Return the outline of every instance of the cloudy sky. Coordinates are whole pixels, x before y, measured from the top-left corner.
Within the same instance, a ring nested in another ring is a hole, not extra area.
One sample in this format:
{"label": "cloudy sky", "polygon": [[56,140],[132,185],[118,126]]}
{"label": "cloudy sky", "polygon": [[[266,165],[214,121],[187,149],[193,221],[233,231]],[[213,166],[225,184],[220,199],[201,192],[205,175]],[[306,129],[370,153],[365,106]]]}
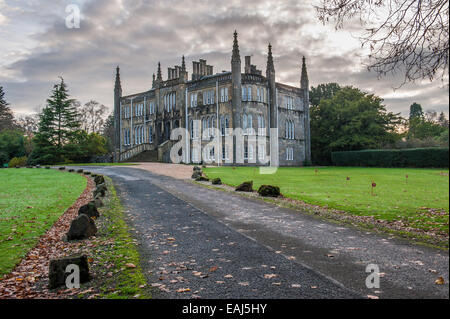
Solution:
{"label": "cloudy sky", "polygon": [[[149,89],[159,60],[163,70],[163,79],[167,78],[167,67],[181,64],[181,56],[185,54],[189,75],[192,69],[192,61],[204,58],[213,65],[215,72],[231,69],[230,62],[234,29],[238,31],[241,56],[252,55],[252,62],[265,73],[267,46],[270,41],[273,49],[277,81],[299,87],[301,56],[306,55],[310,82],[312,86],[328,82],[336,82],[342,85],[351,85],[384,98],[388,110],[408,115],[410,103],[418,102],[426,109],[449,112],[448,88],[438,80],[432,83],[425,81],[405,85],[398,89],[402,78],[386,77],[378,80],[376,73],[367,72],[364,66],[366,54],[357,39],[359,29],[349,21],[350,29],[335,31],[333,25],[325,26],[318,21],[313,6],[318,1],[280,0],[104,0],[0,0],[0,86],[4,86],[7,100],[16,114],[32,113],[43,106],[59,76],[63,76],[68,85],[72,97],[83,103],[93,99],[112,108],[115,65],[120,65],[123,91],[124,95]],[[80,28],[66,28],[66,6],[76,4],[81,10]]]}

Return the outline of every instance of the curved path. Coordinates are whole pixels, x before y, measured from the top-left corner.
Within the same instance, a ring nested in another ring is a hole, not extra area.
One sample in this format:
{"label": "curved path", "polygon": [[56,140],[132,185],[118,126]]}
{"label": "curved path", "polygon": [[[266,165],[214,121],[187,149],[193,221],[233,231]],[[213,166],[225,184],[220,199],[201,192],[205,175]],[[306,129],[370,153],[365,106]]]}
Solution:
{"label": "curved path", "polygon": [[[327,222],[293,210],[279,207],[259,200],[251,199],[232,193],[206,188],[179,178],[173,170],[182,170],[181,178],[188,172],[185,167],[169,166],[158,166],[158,172],[171,176],[160,175],[149,171],[157,167],[89,167],[90,171],[107,175],[112,178],[138,242],[142,256],[142,266],[148,276],[148,283],[155,287],[154,298],[366,298],[372,296],[383,298],[448,298],[449,261],[447,252],[410,244],[405,241]],[[380,269],[380,288],[366,288],[366,266],[373,263]],[[440,275],[445,279],[445,285],[436,285],[435,281]]]}

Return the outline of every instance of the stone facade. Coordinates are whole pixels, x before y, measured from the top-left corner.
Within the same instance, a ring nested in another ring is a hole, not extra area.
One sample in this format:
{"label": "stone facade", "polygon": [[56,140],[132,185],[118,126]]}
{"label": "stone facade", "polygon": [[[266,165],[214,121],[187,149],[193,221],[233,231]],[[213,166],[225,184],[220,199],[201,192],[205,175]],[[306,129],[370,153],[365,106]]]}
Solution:
{"label": "stone facade", "polygon": [[[206,60],[193,61],[193,73],[189,81],[183,56],[181,65],[168,69],[168,79],[163,81],[160,63],[158,63],[157,76],[153,75],[152,88],[148,91],[122,97],[119,68],[116,72],[115,99],[116,161],[123,161],[144,151],[154,151],[163,152],[163,161],[170,161],[169,150],[175,142],[170,140],[172,130],[176,128],[186,128],[188,133],[185,139],[184,151],[179,151],[183,163],[198,163],[203,162],[227,165],[249,165],[300,166],[310,161],[309,105],[308,98],[309,85],[304,57],[299,88],[275,82],[275,70],[270,43],[268,53],[266,76],[251,63],[250,55],[245,57],[244,73],[242,73],[237,36],[235,31],[231,63],[231,72],[213,73],[213,66],[206,64]],[[232,133],[241,130],[243,134],[243,143]]]}

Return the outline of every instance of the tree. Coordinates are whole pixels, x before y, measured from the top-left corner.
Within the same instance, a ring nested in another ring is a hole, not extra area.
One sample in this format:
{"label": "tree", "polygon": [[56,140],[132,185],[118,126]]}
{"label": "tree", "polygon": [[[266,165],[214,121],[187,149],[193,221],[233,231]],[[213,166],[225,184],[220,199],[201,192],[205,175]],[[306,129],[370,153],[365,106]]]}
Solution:
{"label": "tree", "polygon": [[341,88],[340,87],[337,83],[326,83],[324,84],[320,84],[316,87],[318,88],[313,87],[312,86],[309,94],[310,102],[311,106],[318,106],[320,102],[321,99],[329,99],[333,97]]}
{"label": "tree", "polygon": [[108,152],[113,152],[114,150],[115,143],[114,141],[115,137],[114,118],[114,113],[111,113],[106,120],[102,129],[102,135],[105,137],[106,141],[106,145]]}
{"label": "tree", "polygon": [[56,84],[54,87],[52,96],[47,101],[48,107],[53,115],[53,119],[52,123],[54,131],[56,135],[56,147],[61,151],[64,145],[73,141],[80,126],[80,123],[78,119],[78,113],[73,103],[74,99],[69,99],[66,83],[65,85],[64,81],[62,77],[60,84]]}
{"label": "tree", "polygon": [[423,113],[421,105],[415,102],[410,106],[410,111],[409,118],[410,120],[414,118],[421,118],[423,117]]}
{"label": "tree", "polygon": [[344,22],[348,21],[355,17],[359,18],[360,24],[365,28],[365,32],[360,38],[362,45],[370,48],[368,69],[377,72],[379,76],[399,72],[404,73],[404,83],[420,79],[427,79],[432,80],[439,76],[444,81],[448,81],[449,43],[449,0],[322,0],[322,5],[315,8],[322,23],[334,22],[337,29],[344,27]]}
{"label": "tree", "polygon": [[441,112],[439,116],[437,121],[439,125],[445,128],[449,128],[449,122],[446,117],[444,113],[445,112]]}
{"label": "tree", "polygon": [[98,103],[97,101],[91,100],[82,107],[81,107],[79,112],[80,116],[79,120],[80,120],[82,128],[86,131],[90,133],[100,133],[101,129],[105,122],[105,117],[107,109],[105,105]]}
{"label": "tree", "polygon": [[2,86],[0,86],[0,131],[3,130],[7,129],[12,130],[10,129],[15,129],[15,124],[13,114],[6,101],[4,95],[5,97],[5,93]]}
{"label": "tree", "polygon": [[14,157],[21,157],[26,155],[26,151],[24,143],[24,138],[23,134],[19,131],[15,130],[4,130],[0,132],[0,153],[3,153],[7,158],[6,163],[10,159]]}
{"label": "tree", "polygon": [[68,94],[66,85],[61,77],[61,83],[54,85],[52,95],[47,101],[47,105],[43,110],[40,116],[38,131],[33,139],[35,146],[30,157],[30,163],[34,164],[41,163],[56,163],[72,157],[76,151],[71,145],[76,143],[79,136],[79,128],[80,124],[78,120],[78,114],[74,104],[74,100],[70,99]]}
{"label": "tree", "polygon": [[24,141],[27,154],[28,156],[32,151],[34,146],[32,141],[35,134],[38,130],[39,119],[39,115],[37,114],[34,114],[30,115],[20,116],[16,121],[17,126],[19,130],[23,131],[25,135],[26,136]]}
{"label": "tree", "polygon": [[399,115],[387,111],[385,107],[382,103],[382,99],[374,95],[363,92],[356,88],[350,87],[343,87],[330,99],[322,99],[317,107],[310,108],[312,157],[314,163],[326,165],[331,163],[331,151],[345,151],[380,148],[387,143],[394,143],[401,137],[396,131],[397,126],[401,123],[402,119]]}

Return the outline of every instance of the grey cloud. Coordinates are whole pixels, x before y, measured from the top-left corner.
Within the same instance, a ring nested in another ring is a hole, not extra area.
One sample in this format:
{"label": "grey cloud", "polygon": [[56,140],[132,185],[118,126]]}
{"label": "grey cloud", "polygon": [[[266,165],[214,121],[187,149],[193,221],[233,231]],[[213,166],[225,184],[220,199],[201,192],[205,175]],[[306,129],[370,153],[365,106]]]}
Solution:
{"label": "grey cloud", "polygon": [[[8,66],[22,74],[26,82],[5,82],[8,98],[14,109],[23,112],[45,102],[58,75],[64,76],[73,97],[83,102],[93,99],[111,107],[115,65],[121,65],[123,94],[147,90],[151,85],[151,75],[156,72],[157,62],[161,61],[164,78],[168,66],[181,64],[181,55],[185,55],[189,72],[192,59],[205,58],[213,65],[215,71],[229,70],[232,44],[232,32],[238,31],[241,56],[252,54],[252,62],[265,73],[267,44],[272,42],[278,81],[299,86],[301,56],[306,55],[311,85],[327,82],[335,82],[354,85],[364,90],[369,89],[380,95],[393,92],[391,82],[377,80],[375,75],[359,68],[361,60],[358,56],[358,47],[353,51],[343,47],[343,52],[327,52],[326,34],[310,30],[322,30],[313,12],[311,4],[296,0],[288,1],[223,1],[189,0],[185,1],[165,0],[148,1],[130,0],[98,0],[84,2],[82,6],[83,19],[80,29],[72,30],[65,28],[63,19],[65,6],[70,1],[59,1],[46,4],[39,8],[36,1],[24,7],[24,14],[16,13],[12,19],[35,19],[43,27],[33,35],[33,39],[39,42],[39,46],[23,59]],[[386,99],[387,106],[404,111],[405,98]],[[428,87],[422,96],[431,103],[431,95],[445,95],[438,90]],[[448,101],[444,98],[436,102],[440,107]],[[420,87],[412,85],[409,91]]]}

